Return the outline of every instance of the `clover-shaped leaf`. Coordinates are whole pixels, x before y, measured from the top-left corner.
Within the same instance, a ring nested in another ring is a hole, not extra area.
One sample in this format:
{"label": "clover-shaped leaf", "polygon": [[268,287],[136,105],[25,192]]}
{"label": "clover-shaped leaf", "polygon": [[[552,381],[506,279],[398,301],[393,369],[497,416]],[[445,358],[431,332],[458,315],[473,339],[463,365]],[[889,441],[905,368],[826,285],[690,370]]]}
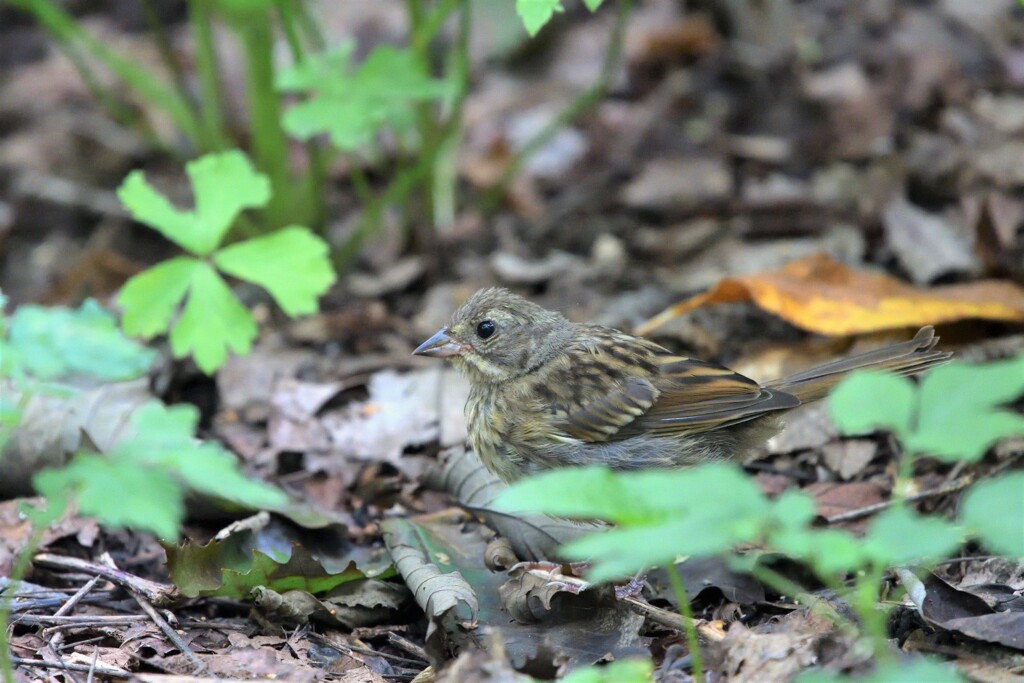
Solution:
{"label": "clover-shaped leaf", "polygon": [[243,209],[264,207],[270,198],[270,183],[266,177],[256,172],[248,158],[239,150],[207,155],[186,165],[195,198],[195,211],[177,209],[148,183],[141,171],[133,171],[118,190],[118,196],[135,219],[153,228],[183,248],[197,255],[207,255],[215,249]]}
{"label": "clover-shaped leaf", "polygon": [[452,90],[446,81],[431,78],[423,60],[411,51],[382,45],[373,50],[362,65],[353,71],[351,67],[352,44],[348,43],[338,49],[310,59],[280,75],[277,82],[279,88],[290,92],[309,91],[313,97],[296,105],[285,114],[283,120],[286,130],[302,140],[323,133],[329,133],[332,143],[340,149],[351,151],[370,146],[381,129],[387,126],[401,133],[410,130],[414,121],[414,104],[444,99]]}
{"label": "clover-shaped leaf", "polygon": [[127,333],[147,338],[170,331],[171,346],[176,358],[193,354],[199,368],[210,374],[224,363],[230,350],[237,354],[247,353],[258,332],[255,321],[211,264],[229,274],[265,287],[289,316],[317,311],[317,299],[335,280],[326,243],[306,228],[293,225],[273,233],[216,250],[229,228],[244,208],[264,206],[270,198],[269,180],[255,171],[247,158],[239,150],[206,156],[186,166],[194,188],[196,207],[194,212],[177,210],[136,172],[130,175],[121,188],[120,196],[136,218],[147,223],[196,255],[173,258],[129,279],[117,298],[124,311],[123,327]]}
{"label": "clover-shaped leaf", "polygon": [[257,325],[248,311],[234,295],[220,276],[207,264],[198,262],[192,271],[187,298],[182,314],[170,333],[171,348],[177,358],[192,353],[200,369],[207,373],[211,373],[225,362],[229,349],[239,355],[247,354],[258,333]]}
{"label": "clover-shaped leaf", "polygon": [[285,312],[293,316],[317,311],[317,299],[334,283],[335,275],[330,265],[327,245],[305,227],[289,226],[265,237],[255,238],[223,249],[214,256],[215,263],[223,272],[264,287],[270,293]]}

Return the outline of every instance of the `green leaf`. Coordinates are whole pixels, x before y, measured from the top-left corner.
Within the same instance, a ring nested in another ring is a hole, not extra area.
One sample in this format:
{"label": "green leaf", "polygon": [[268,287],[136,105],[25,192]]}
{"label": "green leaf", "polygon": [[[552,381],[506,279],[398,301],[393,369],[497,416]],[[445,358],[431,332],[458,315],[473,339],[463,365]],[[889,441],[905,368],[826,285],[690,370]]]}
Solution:
{"label": "green leaf", "polygon": [[318,307],[317,300],[336,280],[329,256],[329,246],[305,227],[290,226],[267,236],[253,239],[226,248],[214,254],[214,261],[221,270],[238,278],[258,284],[267,289],[285,312],[292,316],[315,312]]}
{"label": "green leaf", "polygon": [[125,437],[106,454],[79,453],[63,469],[49,469],[41,472],[32,480],[38,492],[48,500],[61,500],[70,496],[77,501],[80,512],[95,517],[105,525],[150,531],[165,539],[177,539],[185,511],[183,499],[187,490],[201,491],[254,508],[281,505],[286,499],[283,493],[269,485],[249,480],[241,474],[233,457],[216,444],[199,442],[193,435],[198,419],[198,411],[194,406],[184,405],[167,408],[155,401],[143,406],[133,413]]}
{"label": "green leaf", "polygon": [[1024,472],[1014,472],[992,480],[984,481],[973,486],[965,495],[961,508],[962,521],[973,533],[977,534],[988,548],[1013,558],[1024,558]]}
{"label": "green leaf", "polygon": [[119,293],[117,302],[125,310],[122,322],[126,334],[148,338],[167,332],[172,319],[187,291],[196,270],[203,267],[202,263],[190,257],[176,257],[155,266],[130,278]]}
{"label": "green leaf", "polygon": [[916,403],[915,387],[911,381],[893,374],[876,371],[856,372],[840,383],[828,399],[831,416],[841,432],[845,434],[863,434],[880,428],[889,430],[902,437],[910,432]]}
{"label": "green leaf", "polygon": [[921,381],[919,416],[915,432],[906,439],[905,446],[914,453],[924,453],[945,459],[975,461],[981,458],[991,445],[1003,438],[1024,433],[1024,417],[1000,407],[1024,394],[1024,355],[1012,360],[981,365],[954,363],[934,369]]}
{"label": "green leaf", "polygon": [[877,666],[872,673],[865,676],[853,677],[837,672],[828,672],[816,671],[806,672],[794,679],[794,683],[951,683],[962,683],[966,680],[958,673],[955,667],[925,657],[915,657],[909,661],[896,662],[888,661]]}
{"label": "green leaf", "polygon": [[270,197],[270,183],[266,177],[256,172],[248,158],[237,149],[215,154],[209,154],[186,165],[186,171],[192,184],[196,205],[195,211],[179,210],[151,186],[140,171],[131,172],[118,190],[119,198],[136,220],[153,228],[183,248],[203,257],[216,248],[241,211],[247,208],[258,208],[266,205]]}
{"label": "green leaf", "polygon": [[41,379],[51,379],[64,376],[79,375],[90,376],[113,381],[127,380],[145,374],[151,365],[155,356],[154,352],[125,337],[118,328],[114,316],[105,310],[93,299],[85,301],[77,311],[61,307],[21,306],[10,319],[8,340],[4,345],[4,355],[10,354],[10,358],[4,361],[14,363],[22,370]]}
{"label": "green leaf", "polygon": [[[257,586],[264,586],[276,591],[300,589],[316,594],[329,591],[341,584],[366,578],[371,573],[357,567],[354,562],[350,562],[340,571],[331,571],[303,545],[295,544],[286,556],[274,557],[258,549],[248,548],[234,535],[223,541],[211,541],[203,547],[187,543],[181,546],[165,546],[171,581],[187,596],[218,596],[244,598]],[[375,578],[386,579],[395,574],[394,569],[388,566],[372,573]]]}
{"label": "green leaf", "polygon": [[584,0],[585,6],[592,12],[596,12],[602,4],[604,0]]}
{"label": "green leaf", "polygon": [[361,66],[353,71],[351,66],[352,44],[348,43],[336,50],[309,59],[278,77],[277,85],[281,90],[312,93],[311,99],[293,106],[283,117],[284,126],[292,136],[305,140],[323,133],[329,133],[333,144],[341,150],[352,151],[371,146],[382,128],[389,127],[401,133],[412,129],[415,121],[414,104],[445,99],[452,91],[449,83],[429,77],[426,63],[410,50],[400,50],[386,45],[375,48]]}
{"label": "green leaf", "polygon": [[879,514],[871,523],[864,541],[865,550],[879,563],[888,566],[895,566],[919,562],[927,563],[937,561],[959,546],[963,540],[963,530],[938,517],[924,517],[902,506],[894,506]]}
{"label": "green leaf", "polygon": [[177,539],[184,512],[182,487],[167,472],[147,467],[139,463],[127,462],[102,456],[82,453],[77,455],[65,468],[43,470],[32,480],[36,489],[45,498],[71,494],[76,500],[80,514],[96,517],[105,527],[130,528],[151,532],[162,538]]}
{"label": "green leaf", "polygon": [[175,357],[183,357],[192,353],[200,369],[209,375],[226,361],[228,350],[240,355],[247,354],[258,333],[258,328],[250,313],[234,295],[221,277],[207,264],[200,262],[193,271],[187,301],[178,322],[171,331],[170,340]]}
{"label": "green leaf", "polygon": [[195,197],[197,217],[207,231],[204,241],[195,252],[204,256],[214,250],[239,214],[245,209],[263,207],[270,201],[271,185],[269,179],[256,171],[247,156],[239,150],[231,150],[217,154],[209,154],[186,165],[186,172],[190,177]]}
{"label": "green leaf", "polygon": [[567,468],[552,471],[517,483],[499,495],[495,502],[496,509],[514,512],[535,512],[580,519],[603,519],[625,526],[657,523],[682,514],[698,514],[707,517],[730,516],[740,519],[764,514],[768,504],[755,483],[733,464],[710,463],[702,466],[684,470],[657,470],[615,473],[601,467]]}
{"label": "green leaf", "polygon": [[649,660],[632,658],[613,662],[603,666],[593,666],[577,669],[559,680],[563,683],[651,683],[654,679],[653,663]]}
{"label": "green leaf", "polygon": [[[565,11],[560,0],[516,0],[516,9],[529,35],[534,36],[551,20],[555,13],[559,13]],[[591,7],[592,12],[597,7]]]}
{"label": "green leaf", "polygon": [[518,483],[498,497],[497,508],[508,510],[525,510],[578,518],[599,518],[616,522],[618,528],[585,536],[565,546],[566,556],[593,561],[591,577],[596,581],[628,575],[648,566],[667,563],[680,555],[708,556],[723,552],[738,543],[753,540],[762,534],[770,516],[770,506],[756,485],[734,465],[712,463],[687,470],[613,473],[602,468],[583,468],[555,471]]}
{"label": "green leaf", "polygon": [[183,404],[167,408],[155,402],[142,407],[133,417],[133,437],[127,446],[118,445],[113,452],[115,456],[129,459],[142,458],[148,464],[174,473],[189,489],[220,497],[251,508],[277,507],[287,502],[286,496],[276,488],[248,478],[239,471],[236,458],[214,442],[199,442],[193,436],[199,420],[198,410],[193,405]]}

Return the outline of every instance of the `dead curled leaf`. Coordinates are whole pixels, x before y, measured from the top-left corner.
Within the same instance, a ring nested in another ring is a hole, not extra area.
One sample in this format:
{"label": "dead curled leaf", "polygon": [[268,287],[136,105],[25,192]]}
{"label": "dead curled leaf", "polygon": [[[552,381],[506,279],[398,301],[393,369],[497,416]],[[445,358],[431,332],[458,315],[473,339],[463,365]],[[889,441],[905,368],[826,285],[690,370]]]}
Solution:
{"label": "dead curled leaf", "polygon": [[507,539],[516,556],[522,560],[541,560],[557,558],[560,546],[585,533],[593,531],[593,527],[540,515],[519,517],[491,509],[491,504],[507,486],[485,468],[473,451],[457,445],[441,453],[441,465],[428,473],[425,484],[434,488],[447,491],[466,509],[483,519],[486,524]]}
{"label": "dead curled leaf", "polygon": [[822,253],[789,263],[778,270],[747,276],[725,278],[710,290],[678,303],[647,321],[636,330],[637,334],[647,335],[679,316],[706,305],[751,301],[761,308],[805,330],[831,336],[840,336],[972,319],[1018,322],[1024,321],[1024,289],[1009,281],[989,280],[927,288],[915,287],[887,275],[852,269]]}

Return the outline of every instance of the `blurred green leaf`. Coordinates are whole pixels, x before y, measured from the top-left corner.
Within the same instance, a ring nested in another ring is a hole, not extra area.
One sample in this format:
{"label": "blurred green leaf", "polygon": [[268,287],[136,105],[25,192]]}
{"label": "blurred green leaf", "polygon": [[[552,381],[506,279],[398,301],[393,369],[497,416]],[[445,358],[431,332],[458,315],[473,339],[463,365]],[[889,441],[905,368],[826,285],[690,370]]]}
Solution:
{"label": "blurred green leaf", "polygon": [[593,666],[577,669],[559,680],[563,683],[650,683],[654,681],[654,673],[653,664],[650,660],[629,658],[617,661],[601,666]]}
{"label": "blurred green leaf", "polygon": [[911,381],[893,374],[875,371],[857,372],[840,383],[829,398],[829,406],[832,417],[841,432],[845,434],[863,434],[879,429],[886,429],[901,437],[911,430],[916,402],[915,386]]}
{"label": "blurred green leaf", "polygon": [[584,0],[585,5],[591,12],[595,12],[599,9],[603,2],[603,0]]}
{"label": "blurred green leaf", "polygon": [[265,237],[256,238],[230,246],[216,253],[213,260],[221,270],[231,275],[257,284],[269,291],[285,313],[292,316],[316,312],[318,299],[336,280],[329,256],[329,249],[325,242],[304,227],[290,226]]}
{"label": "blurred green leaf", "polygon": [[981,482],[973,486],[964,497],[961,509],[962,519],[972,533],[977,534],[988,548],[1013,558],[1024,558],[1024,472],[1015,472],[990,480]]}
{"label": "blurred green leaf", "polygon": [[151,186],[140,171],[131,172],[118,190],[118,196],[135,219],[153,228],[183,248],[197,255],[207,255],[215,249],[243,209],[264,207],[270,199],[270,183],[266,177],[256,172],[248,158],[239,150],[206,155],[185,165],[192,186],[196,205],[194,211],[177,209]]}
{"label": "blurred green leaf", "polygon": [[199,368],[209,375],[226,361],[228,349],[239,355],[247,354],[258,333],[258,328],[250,313],[235,296],[221,277],[206,263],[198,263],[191,275],[188,297],[181,315],[170,334],[171,346],[175,356],[180,358],[192,353]]}
{"label": "blurred green leaf", "polygon": [[[561,0],[516,0],[516,9],[529,35],[534,36],[552,19],[555,13],[560,13],[564,11]],[[597,7],[591,7],[592,12]]]}
{"label": "blurred green leaf", "polygon": [[444,100],[452,90],[446,81],[431,78],[426,65],[415,53],[385,45],[375,48],[361,65],[353,71],[351,63],[353,47],[350,42],[333,51],[307,59],[301,64],[280,74],[277,83],[283,91],[311,93],[310,99],[295,105],[282,118],[287,131],[303,141],[327,132],[333,144],[341,150],[352,151],[369,147],[383,128],[389,127],[399,132],[411,131],[415,120],[414,105],[421,102]]}
{"label": "blurred green leaf", "polygon": [[2,348],[5,357],[4,364],[14,363],[23,371],[43,380],[75,375],[85,375],[115,381],[131,379],[145,374],[151,365],[155,356],[154,352],[125,337],[118,328],[114,316],[105,310],[93,299],[84,302],[79,309],[26,305],[19,307],[9,320],[8,337]]}
{"label": "blurred green leaf", "polygon": [[975,461],[981,458],[991,445],[1003,438],[1024,433],[1024,417],[1000,406],[1024,395],[1024,355],[1010,360],[985,364],[954,363],[934,369],[922,379],[919,389],[920,401],[916,429],[906,437],[905,446],[913,452],[931,455],[945,459]]}
{"label": "blurred green leaf", "polygon": [[201,261],[188,257],[176,257],[148,269],[130,278],[119,293],[117,301],[124,311],[122,323],[126,333],[144,338],[150,338],[166,331],[188,290],[196,270],[203,267]]}
{"label": "blurred green leaf", "polygon": [[966,680],[957,671],[955,667],[927,658],[915,657],[909,661],[880,663],[869,675],[854,677],[837,672],[828,672],[816,671],[804,673],[794,679],[794,683],[934,683],[962,683]]}
{"label": "blurred green leaf", "polygon": [[868,553],[881,565],[894,566],[924,561],[933,561],[946,556],[949,552],[956,549],[963,542],[963,531],[940,517],[924,517],[902,506],[893,506],[879,514],[871,523],[863,543]]}
{"label": "blurred green leaf", "polygon": [[81,453],[77,455],[65,468],[43,470],[34,479],[35,489],[47,500],[70,497],[77,501],[78,511],[82,514],[95,517],[105,526],[116,528],[130,528],[151,532],[162,538],[177,538],[181,522],[184,516],[183,487],[166,471],[148,467],[141,463],[127,462],[98,455]]}
{"label": "blurred green leaf", "polygon": [[216,444],[200,442],[193,436],[198,420],[198,410],[192,405],[183,405],[167,408],[156,401],[142,407],[132,415],[127,436],[105,454],[79,453],[63,469],[46,469],[35,476],[34,485],[39,493],[49,500],[75,499],[82,514],[94,516],[106,525],[151,531],[162,538],[177,539],[184,512],[183,498],[187,490],[199,491],[255,508],[280,505],[286,501],[285,495],[274,487],[248,479],[239,471],[234,457]]}

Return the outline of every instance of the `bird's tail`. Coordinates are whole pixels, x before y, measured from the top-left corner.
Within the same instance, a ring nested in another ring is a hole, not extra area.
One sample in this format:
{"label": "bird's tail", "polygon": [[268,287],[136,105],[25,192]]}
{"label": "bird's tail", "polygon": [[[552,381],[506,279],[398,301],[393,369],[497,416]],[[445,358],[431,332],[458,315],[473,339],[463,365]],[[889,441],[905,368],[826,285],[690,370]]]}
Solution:
{"label": "bird's tail", "polygon": [[849,373],[855,370],[866,369],[884,370],[907,376],[947,362],[952,356],[951,352],[938,351],[934,348],[938,340],[931,325],[921,329],[912,340],[832,362],[768,383],[766,387],[781,390],[796,396],[804,403],[822,398]]}

